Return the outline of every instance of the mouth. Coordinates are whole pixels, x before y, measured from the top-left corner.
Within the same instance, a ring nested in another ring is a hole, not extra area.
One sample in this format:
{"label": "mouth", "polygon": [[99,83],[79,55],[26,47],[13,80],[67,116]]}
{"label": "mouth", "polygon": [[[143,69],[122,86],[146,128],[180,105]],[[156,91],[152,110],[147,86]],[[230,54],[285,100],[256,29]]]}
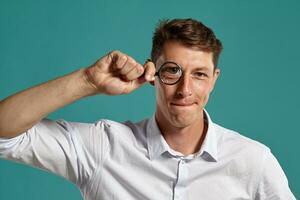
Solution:
{"label": "mouth", "polygon": [[185,107],[193,106],[195,103],[193,102],[189,103],[185,103],[177,102],[179,103],[175,102],[177,103],[170,103],[171,105],[172,106]]}

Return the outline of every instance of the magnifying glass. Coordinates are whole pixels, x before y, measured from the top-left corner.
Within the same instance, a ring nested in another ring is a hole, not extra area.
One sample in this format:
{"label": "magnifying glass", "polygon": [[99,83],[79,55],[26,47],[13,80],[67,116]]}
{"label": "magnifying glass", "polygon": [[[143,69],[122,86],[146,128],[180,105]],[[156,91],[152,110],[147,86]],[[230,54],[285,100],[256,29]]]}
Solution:
{"label": "magnifying glass", "polygon": [[158,76],[161,82],[167,85],[173,85],[179,82],[183,74],[182,67],[176,63],[171,61],[167,61],[160,66],[158,70],[155,74],[155,76]]}

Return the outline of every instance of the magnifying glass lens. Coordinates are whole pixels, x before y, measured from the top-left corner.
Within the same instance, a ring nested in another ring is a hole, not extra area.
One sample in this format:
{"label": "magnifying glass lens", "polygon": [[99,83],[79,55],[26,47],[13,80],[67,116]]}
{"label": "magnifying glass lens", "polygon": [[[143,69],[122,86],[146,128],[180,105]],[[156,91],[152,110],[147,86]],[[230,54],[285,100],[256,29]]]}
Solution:
{"label": "magnifying glass lens", "polygon": [[177,83],[181,76],[182,76],[182,72],[181,67],[174,63],[166,63],[162,65],[159,71],[159,76],[162,82],[166,84],[173,84]]}

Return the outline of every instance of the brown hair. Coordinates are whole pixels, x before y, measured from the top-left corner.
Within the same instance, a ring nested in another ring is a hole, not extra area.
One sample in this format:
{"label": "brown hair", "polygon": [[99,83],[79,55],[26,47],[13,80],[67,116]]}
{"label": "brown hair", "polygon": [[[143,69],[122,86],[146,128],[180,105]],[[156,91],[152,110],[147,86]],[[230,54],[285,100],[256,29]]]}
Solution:
{"label": "brown hair", "polygon": [[212,30],[199,21],[192,19],[174,19],[172,20],[161,20],[157,26],[153,35],[152,44],[151,59],[155,64],[160,55],[161,55],[164,43],[168,41],[177,41],[189,47],[194,47],[202,51],[209,52],[213,52],[213,59],[215,69],[217,66],[219,56],[223,48],[220,40],[216,38],[216,37]]}

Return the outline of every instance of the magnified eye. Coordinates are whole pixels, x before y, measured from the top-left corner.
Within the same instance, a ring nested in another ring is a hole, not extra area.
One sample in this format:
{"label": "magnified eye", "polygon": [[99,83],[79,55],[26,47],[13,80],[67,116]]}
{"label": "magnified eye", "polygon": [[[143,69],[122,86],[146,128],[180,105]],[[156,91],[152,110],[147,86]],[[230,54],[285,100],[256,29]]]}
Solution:
{"label": "magnified eye", "polygon": [[183,72],[182,71],[181,67],[175,63],[171,62],[169,62],[162,65],[159,71],[159,76],[162,82],[169,85],[174,84],[181,78]]}
{"label": "magnified eye", "polygon": [[179,76],[181,75],[181,71],[180,67],[176,66],[166,65],[161,69],[161,73],[165,75],[179,75]]}

